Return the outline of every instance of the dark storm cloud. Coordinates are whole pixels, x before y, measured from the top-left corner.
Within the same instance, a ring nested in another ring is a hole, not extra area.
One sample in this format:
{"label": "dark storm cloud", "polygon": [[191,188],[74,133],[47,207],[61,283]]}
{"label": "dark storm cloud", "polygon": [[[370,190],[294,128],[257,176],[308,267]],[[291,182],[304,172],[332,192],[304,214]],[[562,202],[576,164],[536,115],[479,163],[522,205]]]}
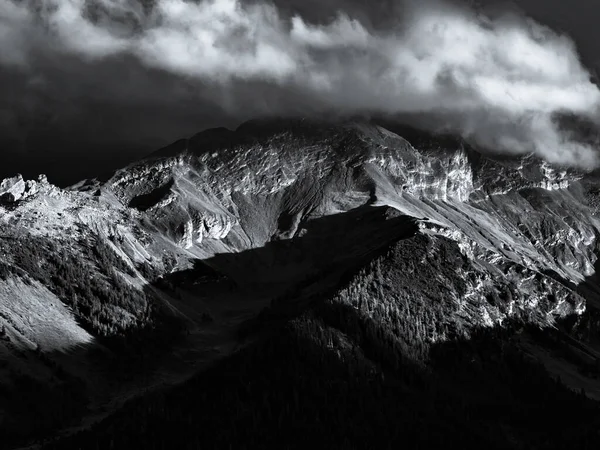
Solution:
{"label": "dark storm cloud", "polygon": [[315,1],[280,1],[276,3],[229,0],[186,1],[182,0],[0,0],[0,81],[4,81],[0,111],[0,123],[13,148],[26,147],[34,135],[39,140],[54,133],[74,142],[81,140],[108,148],[166,142],[210,125],[232,124],[257,115],[338,113],[419,114],[433,127],[450,127],[483,146],[510,153],[534,152],[552,162],[588,167],[596,164],[596,150],[562,133],[554,121],[555,113],[571,113],[596,120],[600,94],[580,60],[573,41],[515,12],[486,14],[451,3],[438,1],[382,1],[363,7],[364,2],[335,0],[324,6]]}

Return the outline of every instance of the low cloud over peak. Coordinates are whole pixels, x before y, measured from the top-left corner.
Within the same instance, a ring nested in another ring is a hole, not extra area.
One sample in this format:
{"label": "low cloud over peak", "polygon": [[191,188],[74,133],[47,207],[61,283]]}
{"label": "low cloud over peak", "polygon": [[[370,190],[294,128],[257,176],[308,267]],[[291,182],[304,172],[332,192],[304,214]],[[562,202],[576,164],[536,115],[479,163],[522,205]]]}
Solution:
{"label": "low cloud over peak", "polygon": [[[117,136],[144,131],[143,115],[184,117],[186,110],[192,116],[217,114],[235,122],[263,114],[294,115],[333,111],[343,116],[361,113],[418,115],[429,128],[451,129],[485,148],[513,154],[533,152],[551,162],[589,168],[597,164],[596,149],[560,128],[556,116],[566,114],[597,121],[600,91],[581,62],[573,40],[512,11],[487,14],[452,3],[437,1],[402,1],[387,3],[385,17],[371,17],[356,4],[339,0],[320,21],[298,9],[261,1],[217,0],[0,0],[0,65],[5,73],[19,74],[24,94],[0,102],[0,124],[8,130],[15,120],[12,110],[24,111],[22,102],[33,96],[39,104],[41,96],[61,105],[53,114],[59,122],[94,111],[90,105],[102,104],[105,111],[128,109],[145,110],[136,120],[119,122],[125,129],[113,131]],[[165,123],[165,133],[176,129],[172,123]],[[152,127],[156,134],[159,123]]]}

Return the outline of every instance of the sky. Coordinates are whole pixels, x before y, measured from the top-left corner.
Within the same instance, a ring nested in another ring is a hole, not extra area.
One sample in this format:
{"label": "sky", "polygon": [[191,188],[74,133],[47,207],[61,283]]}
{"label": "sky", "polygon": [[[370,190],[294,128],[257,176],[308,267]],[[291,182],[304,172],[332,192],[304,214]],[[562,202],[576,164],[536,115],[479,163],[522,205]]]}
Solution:
{"label": "sky", "polygon": [[457,133],[480,147],[508,154],[534,153],[553,163],[589,169],[600,164],[595,146],[568,131],[557,118],[574,117],[596,124],[600,116],[600,91],[593,81],[600,59],[596,49],[600,31],[593,22],[600,9],[587,0],[523,0],[516,3],[461,0],[272,0],[0,0],[0,177],[20,172],[29,178],[45,172],[53,182],[65,185],[115,168],[176,140],[213,126],[235,127],[244,120],[267,115],[343,117],[364,114],[418,117],[420,127]]}

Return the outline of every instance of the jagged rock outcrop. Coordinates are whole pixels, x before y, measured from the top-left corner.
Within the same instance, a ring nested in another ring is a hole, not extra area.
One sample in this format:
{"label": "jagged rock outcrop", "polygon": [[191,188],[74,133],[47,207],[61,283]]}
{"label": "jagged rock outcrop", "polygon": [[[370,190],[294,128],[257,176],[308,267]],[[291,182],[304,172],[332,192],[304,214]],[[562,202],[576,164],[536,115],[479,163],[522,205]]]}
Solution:
{"label": "jagged rock outcrop", "polygon": [[21,199],[25,193],[26,187],[25,182],[20,174],[15,177],[10,178],[3,180],[0,184],[0,199],[8,203],[13,203]]}
{"label": "jagged rock outcrop", "polygon": [[15,204],[20,201],[37,194],[41,191],[45,191],[45,193],[51,195],[52,191],[57,192],[56,188],[49,184],[46,175],[40,175],[37,180],[24,180],[22,175],[18,174],[17,176],[8,178],[0,181],[0,202],[7,204]]}

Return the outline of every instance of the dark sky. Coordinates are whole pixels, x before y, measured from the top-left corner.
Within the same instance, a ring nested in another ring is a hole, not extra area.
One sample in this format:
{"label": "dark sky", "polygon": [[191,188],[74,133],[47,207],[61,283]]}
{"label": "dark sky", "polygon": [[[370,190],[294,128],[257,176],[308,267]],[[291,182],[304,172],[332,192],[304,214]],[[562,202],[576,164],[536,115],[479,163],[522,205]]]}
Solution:
{"label": "dark sky", "polygon": [[[52,181],[63,185],[73,183],[84,177],[92,177],[150,152],[177,139],[214,126],[236,126],[240,121],[273,111],[306,114],[319,101],[318,97],[307,98],[304,91],[288,86],[284,88],[251,79],[238,82],[234,87],[202,86],[202,81],[170,73],[158,67],[150,68],[131,55],[115,55],[95,60],[84,60],[77,56],[67,55],[58,60],[42,51],[36,52],[36,65],[25,73],[0,63],[0,178],[20,172],[29,178],[45,172]],[[600,6],[589,0],[521,0],[516,5],[537,20],[572,36],[587,67],[600,66],[600,59],[597,49],[600,41],[600,28],[596,25],[600,14]],[[339,9],[374,27],[391,20],[401,3],[391,0],[368,2],[368,10],[360,0],[276,0],[282,15],[299,11],[308,23],[329,22]],[[0,12],[0,39],[2,39],[2,20],[9,20]],[[0,7],[5,3],[14,0],[0,0]],[[216,96],[214,90],[223,89]],[[479,3],[493,4],[492,0]]]}
{"label": "dark sky", "polygon": [[555,29],[563,31],[571,36],[576,41],[579,51],[586,60],[596,65],[600,62],[600,55],[598,49],[600,41],[600,27],[598,27],[598,21],[600,17],[600,4],[594,1],[586,0],[571,0],[567,1],[557,0],[522,0],[516,3],[530,15],[545,24]]}

